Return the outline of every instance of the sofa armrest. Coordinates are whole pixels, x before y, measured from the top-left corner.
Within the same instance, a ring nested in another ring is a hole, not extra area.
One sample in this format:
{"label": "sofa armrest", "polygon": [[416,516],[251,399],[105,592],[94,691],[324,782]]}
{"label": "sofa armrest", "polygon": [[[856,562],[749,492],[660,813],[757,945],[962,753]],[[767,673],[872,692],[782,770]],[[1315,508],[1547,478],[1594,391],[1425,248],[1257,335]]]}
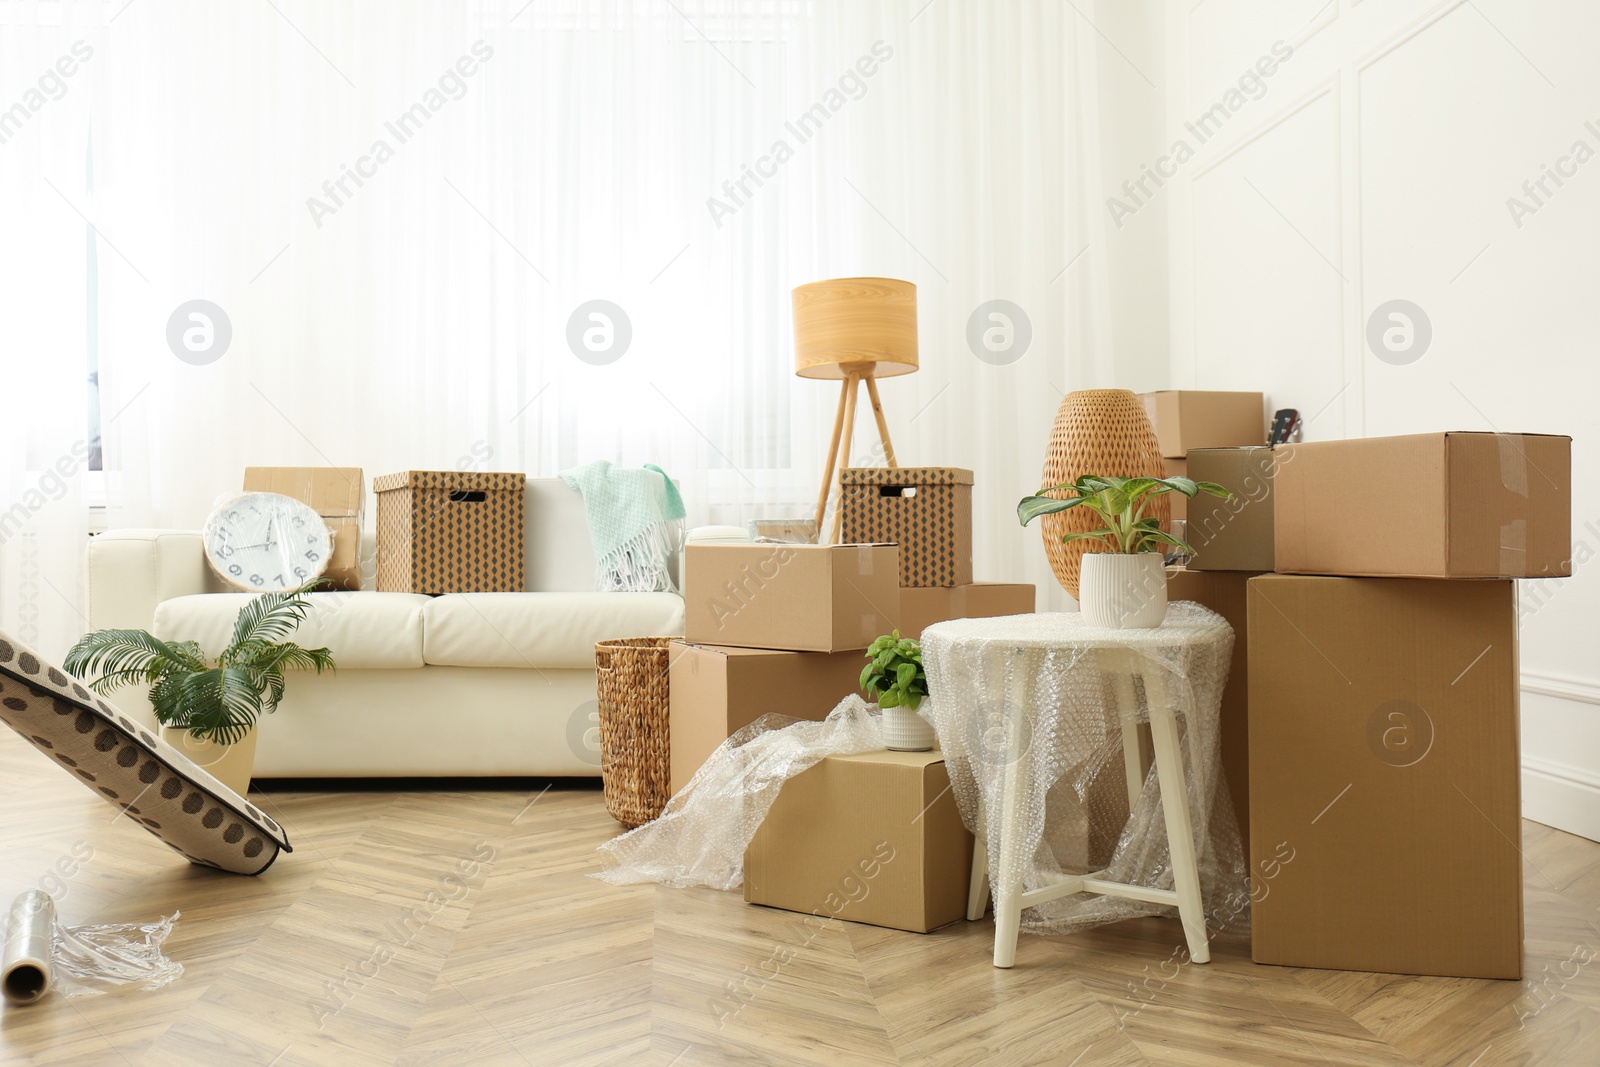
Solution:
{"label": "sofa armrest", "polygon": [[151,530],[132,529],[107,531],[91,539],[87,549],[88,629],[131,628],[150,630],[158,604],[178,596],[227,591],[206,563],[199,531]]}
{"label": "sofa armrest", "polygon": [[685,540],[685,544],[713,544],[744,543],[750,540],[747,531],[743,527],[727,525],[711,525],[696,527],[688,531]]}

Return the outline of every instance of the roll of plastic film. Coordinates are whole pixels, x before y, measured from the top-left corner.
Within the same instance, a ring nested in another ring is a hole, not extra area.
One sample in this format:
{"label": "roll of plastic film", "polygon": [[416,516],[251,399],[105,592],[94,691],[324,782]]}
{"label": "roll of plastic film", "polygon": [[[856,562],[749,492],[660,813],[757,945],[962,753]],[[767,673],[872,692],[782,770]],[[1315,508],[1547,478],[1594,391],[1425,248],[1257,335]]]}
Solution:
{"label": "roll of plastic film", "polygon": [[39,890],[30,890],[17,896],[10,907],[3,960],[0,969],[0,987],[8,1001],[19,1004],[33,1003],[43,997],[50,987],[52,940],[56,914],[53,898]]}

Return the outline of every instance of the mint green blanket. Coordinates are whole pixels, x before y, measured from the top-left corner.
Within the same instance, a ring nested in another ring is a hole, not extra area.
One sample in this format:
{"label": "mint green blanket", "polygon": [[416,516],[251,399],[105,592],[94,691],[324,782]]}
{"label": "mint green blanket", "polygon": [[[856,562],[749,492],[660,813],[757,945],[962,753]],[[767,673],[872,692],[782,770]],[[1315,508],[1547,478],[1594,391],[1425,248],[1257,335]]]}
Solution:
{"label": "mint green blanket", "polygon": [[602,460],[560,473],[560,477],[583,496],[591,539],[597,560],[597,589],[601,591],[675,591],[669,563],[682,543],[686,510],[676,486],[660,467],[622,468]]}

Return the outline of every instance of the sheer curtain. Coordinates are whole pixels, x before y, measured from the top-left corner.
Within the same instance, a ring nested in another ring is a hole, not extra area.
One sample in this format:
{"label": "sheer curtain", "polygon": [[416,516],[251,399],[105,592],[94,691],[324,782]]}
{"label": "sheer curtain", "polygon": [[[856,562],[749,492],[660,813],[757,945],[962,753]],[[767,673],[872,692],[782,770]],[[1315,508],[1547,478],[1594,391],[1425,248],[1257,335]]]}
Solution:
{"label": "sheer curtain", "polygon": [[89,503],[99,488],[90,461],[95,448],[90,422],[91,321],[86,311],[91,298],[92,231],[80,212],[90,183],[87,157],[90,96],[85,83],[97,54],[92,43],[98,12],[55,3],[31,8],[0,7],[0,229],[0,393],[5,409],[0,418],[0,626],[52,656],[62,653],[83,629],[82,557],[89,530]]}
{"label": "sheer curtain", "polygon": [[[837,395],[834,387],[793,377],[788,292],[795,284],[838,275],[883,274],[920,285],[922,370],[881,386],[902,463],[963,465],[977,470],[978,576],[1052,584],[1032,532],[1015,531],[1010,506],[1035,484],[1061,390],[1112,383],[1105,274],[1092,238],[1101,208],[1094,4],[1033,0],[480,0],[474,3],[279,2],[275,5],[143,0],[130,6],[89,4],[94,54],[67,96],[82,112],[49,112],[54,138],[27,161],[0,145],[0,174],[26,193],[0,207],[8,217],[52,200],[50,241],[62,260],[39,269],[10,251],[11,267],[60,304],[87,270],[96,284],[109,524],[194,527],[249,464],[358,464],[372,474],[409,468],[512,469],[545,476],[590,459],[658,463],[682,481],[694,523],[809,513]],[[1022,308],[1032,343],[1016,361],[973,353],[968,323],[981,303],[1000,299]],[[95,175],[73,198],[98,230],[92,271],[67,231],[85,224],[38,177],[80,169],[87,154]],[[30,56],[52,53],[52,3],[11,9]],[[855,459],[873,461],[867,419]],[[40,323],[58,321],[42,299],[30,304]],[[50,402],[64,413],[78,403],[62,390]]]}

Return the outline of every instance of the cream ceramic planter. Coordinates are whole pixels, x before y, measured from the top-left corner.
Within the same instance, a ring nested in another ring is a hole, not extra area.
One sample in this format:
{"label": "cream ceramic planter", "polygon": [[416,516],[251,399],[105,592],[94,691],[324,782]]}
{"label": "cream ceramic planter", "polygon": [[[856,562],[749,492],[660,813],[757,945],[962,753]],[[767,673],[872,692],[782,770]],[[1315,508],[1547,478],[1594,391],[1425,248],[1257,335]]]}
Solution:
{"label": "cream ceramic planter", "polygon": [[251,781],[258,737],[257,728],[250,729],[242,740],[232,745],[221,745],[194,737],[185,727],[161,727],[161,736],[166,742],[241,796],[247,795]]}
{"label": "cream ceramic planter", "polygon": [[1080,611],[1091,626],[1114,629],[1154,628],[1162,625],[1167,609],[1167,591],[1163,554],[1152,552],[1130,554],[1099,552],[1085,554],[1082,559],[1079,599]]}
{"label": "cream ceramic planter", "polygon": [[903,707],[881,709],[885,745],[888,750],[913,752],[928,751],[937,746],[937,736],[932,726],[919,712]]}

